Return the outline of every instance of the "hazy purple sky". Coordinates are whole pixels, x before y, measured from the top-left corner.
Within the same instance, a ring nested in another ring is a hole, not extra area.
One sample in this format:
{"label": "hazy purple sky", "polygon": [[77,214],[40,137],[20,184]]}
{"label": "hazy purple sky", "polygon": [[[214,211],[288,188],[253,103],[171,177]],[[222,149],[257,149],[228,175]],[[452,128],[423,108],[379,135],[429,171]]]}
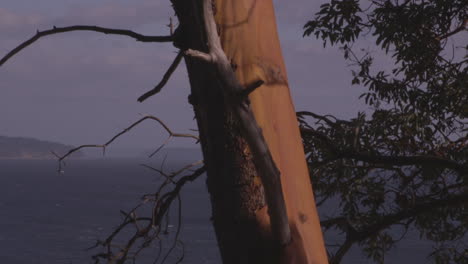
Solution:
{"label": "hazy purple sky", "polygon": [[[191,107],[187,102],[189,87],[185,67],[180,67],[162,92],[144,103],[138,103],[135,98],[153,87],[158,82],[175,55],[175,49],[171,44],[153,43],[149,44],[139,43],[127,37],[113,37],[90,32],[75,32],[44,38],[22,52],[0,68],[0,135],[35,137],[40,139],[57,141],[70,144],[101,143],[137,119],[143,114],[150,114],[160,117],[177,132],[184,132],[196,128]],[[324,49],[320,41],[302,37],[302,27],[313,15],[322,1],[283,1],[275,0],[280,37],[287,66],[291,90],[297,110],[308,110],[320,113],[331,113],[341,117],[351,117],[364,106],[358,101],[359,89],[350,86],[350,74],[339,50],[334,47]],[[43,30],[56,26],[82,24],[131,29],[138,32],[155,35],[167,35],[169,30],[165,27],[173,13],[167,0],[136,0],[132,1],[112,0],[2,0],[0,6],[0,55],[2,56],[22,41],[32,36],[37,29]],[[117,147],[153,147],[159,144],[166,133],[155,124],[150,122],[139,127],[118,142]],[[170,146],[181,146],[190,141],[174,140]]]}

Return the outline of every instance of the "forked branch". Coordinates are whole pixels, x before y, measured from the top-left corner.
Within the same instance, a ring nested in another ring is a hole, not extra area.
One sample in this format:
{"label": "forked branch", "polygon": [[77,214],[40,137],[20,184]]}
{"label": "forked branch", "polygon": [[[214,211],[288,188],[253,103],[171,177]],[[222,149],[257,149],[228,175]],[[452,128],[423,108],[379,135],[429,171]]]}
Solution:
{"label": "forked branch", "polygon": [[[86,148],[102,148],[104,152],[107,147],[118,138],[128,132],[135,127],[141,123],[146,120],[151,120],[155,121],[160,124],[169,135],[168,139],[157,149],[159,150],[166,144],[168,140],[174,137],[183,138],[191,138],[197,141],[200,139],[197,136],[190,134],[175,133],[160,119],[154,116],[150,115],[146,115],[123,130],[119,133],[114,136],[104,144],[92,144],[82,145],[72,149],[62,156],[55,155],[58,157],[59,163],[61,166],[61,162],[66,158],[79,150]],[[59,165],[59,172],[61,168]]]}
{"label": "forked branch", "polygon": [[151,166],[144,164],[140,164],[144,167],[154,171],[165,177],[167,181],[174,183],[175,183],[174,178],[185,171],[186,171],[196,166],[199,166],[204,164],[204,162],[203,160],[199,160],[190,164],[188,164],[176,171],[169,173],[169,174],[164,172],[162,169],[155,168]]}
{"label": "forked branch", "polygon": [[[144,195],[141,202],[129,212],[120,211],[124,216],[123,220],[104,241],[98,241],[91,249],[98,247],[103,247],[104,252],[101,252],[92,256],[96,263],[100,263],[102,259],[107,263],[127,263],[128,260],[134,260],[144,248],[149,247],[154,241],[159,241],[160,254],[163,250],[162,242],[163,238],[161,235],[166,233],[169,224],[168,220],[169,214],[173,201],[178,200],[177,223],[177,229],[172,244],[163,256],[161,263],[164,263],[167,258],[176,247],[178,242],[180,245],[179,237],[181,226],[182,213],[180,196],[182,189],[187,183],[195,180],[205,172],[205,167],[201,166],[191,173],[178,179],[170,181],[166,180],[157,191],[151,194]],[[142,208],[146,204],[152,205],[151,217],[137,217],[137,210]],[[115,244],[117,236],[129,232],[132,226],[136,227],[125,244]],[[169,185],[174,186],[169,190],[164,192],[164,188]],[[180,263],[185,255],[181,255],[176,263]],[[161,255],[159,254],[153,263],[157,263]]]}
{"label": "forked branch", "polygon": [[340,229],[345,225],[346,238],[345,242],[340,247],[335,254],[330,259],[330,263],[340,263],[343,257],[353,244],[367,239],[372,236],[377,234],[383,230],[399,223],[405,220],[413,221],[418,215],[430,212],[437,208],[457,207],[464,204],[468,201],[468,194],[465,193],[450,195],[443,199],[431,200],[415,204],[409,208],[403,209],[399,211],[382,216],[374,223],[369,224],[359,228],[357,231],[350,222],[345,217],[339,217],[321,221],[321,225],[326,228],[337,227]]}
{"label": "forked branch", "polygon": [[468,165],[463,164],[447,158],[427,154],[425,155],[391,156],[368,152],[357,151],[351,148],[343,149],[337,148],[332,139],[326,135],[310,127],[301,127],[300,130],[303,135],[308,135],[317,139],[324,143],[333,155],[325,161],[320,162],[316,162],[315,166],[322,166],[328,163],[341,159],[350,159],[371,164],[382,164],[394,166],[411,166],[415,165],[424,166],[429,166],[433,165],[452,170],[462,175],[468,173]]}
{"label": "forked branch", "polygon": [[50,35],[75,31],[90,31],[97,32],[105,34],[114,35],[118,35],[127,36],[133,38],[138,41],[143,42],[173,42],[173,36],[149,36],[140,34],[130,30],[106,28],[97,26],[81,25],[73,25],[75,26],[61,27],[55,27],[55,26],[51,29],[43,31],[38,31],[34,36],[22,43],[7,54],[0,60],[0,67],[12,57],[41,38]]}

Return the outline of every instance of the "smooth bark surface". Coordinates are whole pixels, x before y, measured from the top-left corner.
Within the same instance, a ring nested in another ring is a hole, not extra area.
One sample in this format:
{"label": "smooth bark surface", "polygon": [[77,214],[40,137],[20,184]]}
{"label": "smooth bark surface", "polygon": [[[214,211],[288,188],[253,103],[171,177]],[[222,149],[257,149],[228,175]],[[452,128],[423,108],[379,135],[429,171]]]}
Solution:
{"label": "smooth bark surface", "polygon": [[[286,74],[276,29],[274,12],[271,0],[215,0],[213,6],[216,17],[217,29],[220,34],[223,49],[229,59],[238,79],[245,88],[259,80],[266,82],[261,87],[250,94],[251,104],[256,119],[262,130],[274,160],[281,173],[281,178],[291,231],[292,241],[287,247],[278,247],[272,236],[262,181],[258,175],[252,161],[252,154],[241,132],[239,120],[233,111],[229,101],[225,98],[216,75],[208,63],[189,57],[185,58],[191,85],[191,95],[188,100],[193,104],[200,135],[208,177],[207,184],[211,197],[213,213],[213,222],[224,264],[245,263],[327,263],[327,259],[311,187],[295,113],[290,97]],[[192,1],[190,5],[185,1],[173,1],[176,12],[180,20],[180,27],[176,30],[175,43],[179,48],[208,52],[206,31],[204,32],[201,1]]]}
{"label": "smooth bark surface", "polygon": [[[250,97],[253,111],[267,141],[275,161],[281,173],[283,189],[288,211],[290,224],[296,228],[300,239],[302,240],[309,263],[325,263],[327,259],[309,177],[294,108],[290,96],[286,73],[276,29],[274,10],[271,0],[216,0],[217,20],[223,43],[223,49],[233,64],[237,65],[237,76],[242,83],[247,84],[259,79],[266,81],[263,87],[253,92]],[[266,217],[260,211],[258,215],[259,221],[264,221]]]}

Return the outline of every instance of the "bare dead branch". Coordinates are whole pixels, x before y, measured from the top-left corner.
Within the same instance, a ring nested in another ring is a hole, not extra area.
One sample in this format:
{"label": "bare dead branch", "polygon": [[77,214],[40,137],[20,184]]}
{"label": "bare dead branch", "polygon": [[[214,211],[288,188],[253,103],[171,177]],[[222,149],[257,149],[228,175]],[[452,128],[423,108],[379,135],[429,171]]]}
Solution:
{"label": "bare dead branch", "polygon": [[169,19],[169,24],[165,25],[169,28],[170,32],[170,34],[173,35],[174,33],[174,26],[173,21],[171,16]]}
{"label": "bare dead branch", "polygon": [[174,178],[184,172],[196,166],[202,165],[204,163],[203,160],[199,160],[199,161],[194,162],[185,166],[180,169],[169,174],[165,173],[163,170],[155,168],[146,164],[142,164],[140,165],[151,170],[155,171],[170,181],[170,182],[175,183]]}
{"label": "bare dead branch", "polygon": [[246,97],[262,85],[264,84],[264,81],[262,80],[258,80],[246,86],[247,87],[243,90],[242,91],[243,97]]}
{"label": "bare dead branch", "polygon": [[[166,131],[169,135],[169,138],[177,137],[180,138],[192,138],[198,141],[199,139],[197,136],[190,134],[175,133],[160,119],[154,116],[150,115],[146,115],[126,128],[122,131],[114,136],[104,144],[92,144],[82,145],[72,149],[62,156],[60,156],[58,160],[60,165],[63,160],[75,152],[82,149],[87,148],[102,148],[104,152],[106,148],[118,138],[128,132],[135,127],[141,123],[146,120],[151,120],[155,121],[161,125]],[[59,171],[61,170],[61,166],[59,166]]]}
{"label": "bare dead branch", "polygon": [[81,25],[73,25],[75,26],[61,27],[55,27],[55,26],[51,29],[43,31],[38,31],[34,36],[22,43],[7,54],[0,60],[0,66],[1,66],[12,57],[41,38],[50,35],[75,31],[90,31],[97,32],[105,34],[114,35],[118,35],[127,36],[133,38],[138,41],[143,42],[173,42],[173,36],[149,36],[140,34],[130,30],[106,28],[97,26]]}
{"label": "bare dead branch", "polygon": [[[168,251],[162,260],[161,263],[165,263],[166,259],[170,256],[171,253],[175,248],[177,246],[178,238],[180,234],[182,222],[182,201],[180,197],[180,194],[177,194],[178,206],[178,221],[177,228],[175,236],[173,243]],[[179,260],[175,263],[178,263],[182,260]]]}
{"label": "bare dead branch", "polygon": [[175,70],[176,70],[181,61],[183,57],[183,53],[184,52],[180,51],[179,52],[174,60],[164,75],[162,79],[155,88],[147,92],[138,98],[139,103],[144,101],[150,97],[160,92],[161,90],[166,84]]}
{"label": "bare dead branch", "polygon": [[190,49],[186,50],[184,54],[187,56],[189,56],[203,61],[208,63],[213,62],[214,59],[211,54],[210,54],[196,50],[195,50]]}
{"label": "bare dead branch", "polygon": [[150,158],[157,154],[172,138],[172,137],[170,134],[167,139],[166,137],[166,140],[154,151],[149,156]]}
{"label": "bare dead branch", "polygon": [[234,100],[230,100],[233,102],[231,103],[237,104],[247,102],[248,105],[250,103],[248,96],[254,91],[264,84],[264,82],[263,80],[260,80],[256,81],[247,85],[244,89],[239,92],[239,94],[234,95]]}
{"label": "bare dead branch", "polygon": [[[103,241],[97,241],[96,245],[91,248],[94,248],[99,246],[103,247],[105,252],[100,252],[92,257],[98,264],[100,260],[104,260],[108,263],[125,263],[129,259],[135,259],[142,250],[150,245],[155,241],[159,241],[159,253],[157,258],[154,263],[158,262],[160,256],[163,250],[162,245],[162,239],[159,235],[165,233],[164,224],[164,219],[168,217],[169,211],[174,200],[178,201],[178,211],[177,229],[172,243],[168,251],[164,253],[162,264],[176,247],[179,243],[183,248],[183,244],[179,239],[182,221],[182,211],[180,195],[182,189],[187,183],[195,180],[206,171],[204,165],[193,172],[193,173],[182,177],[176,181],[172,181],[174,188],[164,194],[161,187],[151,196],[155,197],[154,203],[156,209],[152,212],[151,217],[137,217],[136,210],[146,203],[148,199],[145,199],[133,209],[129,212],[121,212],[125,217],[122,223]],[[117,245],[113,244],[117,236],[130,226],[135,226],[135,231],[124,245]],[[177,172],[184,171],[189,167],[200,162],[195,162],[177,171]],[[179,263],[184,257],[183,252],[176,262]],[[118,249],[118,252],[113,252],[112,249]],[[142,241],[141,245],[138,241]]]}

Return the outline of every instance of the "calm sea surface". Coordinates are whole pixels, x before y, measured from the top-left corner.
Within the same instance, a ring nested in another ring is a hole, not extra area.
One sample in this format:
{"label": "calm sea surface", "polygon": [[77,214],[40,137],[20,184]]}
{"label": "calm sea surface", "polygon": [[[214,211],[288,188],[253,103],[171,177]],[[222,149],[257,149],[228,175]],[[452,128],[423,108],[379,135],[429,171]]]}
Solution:
{"label": "calm sea surface", "polygon": [[[137,204],[142,194],[152,192],[161,182],[161,178],[139,165],[143,161],[128,159],[105,159],[101,160],[74,160],[68,161],[64,174],[57,174],[57,162],[36,160],[0,160],[0,264],[61,264],[92,263],[90,256],[94,253],[83,249],[93,246],[97,239],[104,239],[121,220],[120,209],[128,210]],[[213,230],[209,221],[210,211],[208,196],[204,177],[185,187],[182,197],[183,201],[183,225],[181,238],[185,246],[185,257],[183,263],[198,264],[221,263]],[[403,241],[387,255],[385,263],[431,263],[426,257],[431,247],[414,235]],[[369,263],[356,250],[352,250],[344,260],[344,263]],[[166,162],[167,171],[173,171],[190,161],[196,161],[182,155],[176,162]],[[153,254],[149,253],[143,256],[135,263],[152,263]],[[166,263],[174,263],[182,250],[176,249]],[[146,164],[157,165],[160,163],[146,160]]]}

